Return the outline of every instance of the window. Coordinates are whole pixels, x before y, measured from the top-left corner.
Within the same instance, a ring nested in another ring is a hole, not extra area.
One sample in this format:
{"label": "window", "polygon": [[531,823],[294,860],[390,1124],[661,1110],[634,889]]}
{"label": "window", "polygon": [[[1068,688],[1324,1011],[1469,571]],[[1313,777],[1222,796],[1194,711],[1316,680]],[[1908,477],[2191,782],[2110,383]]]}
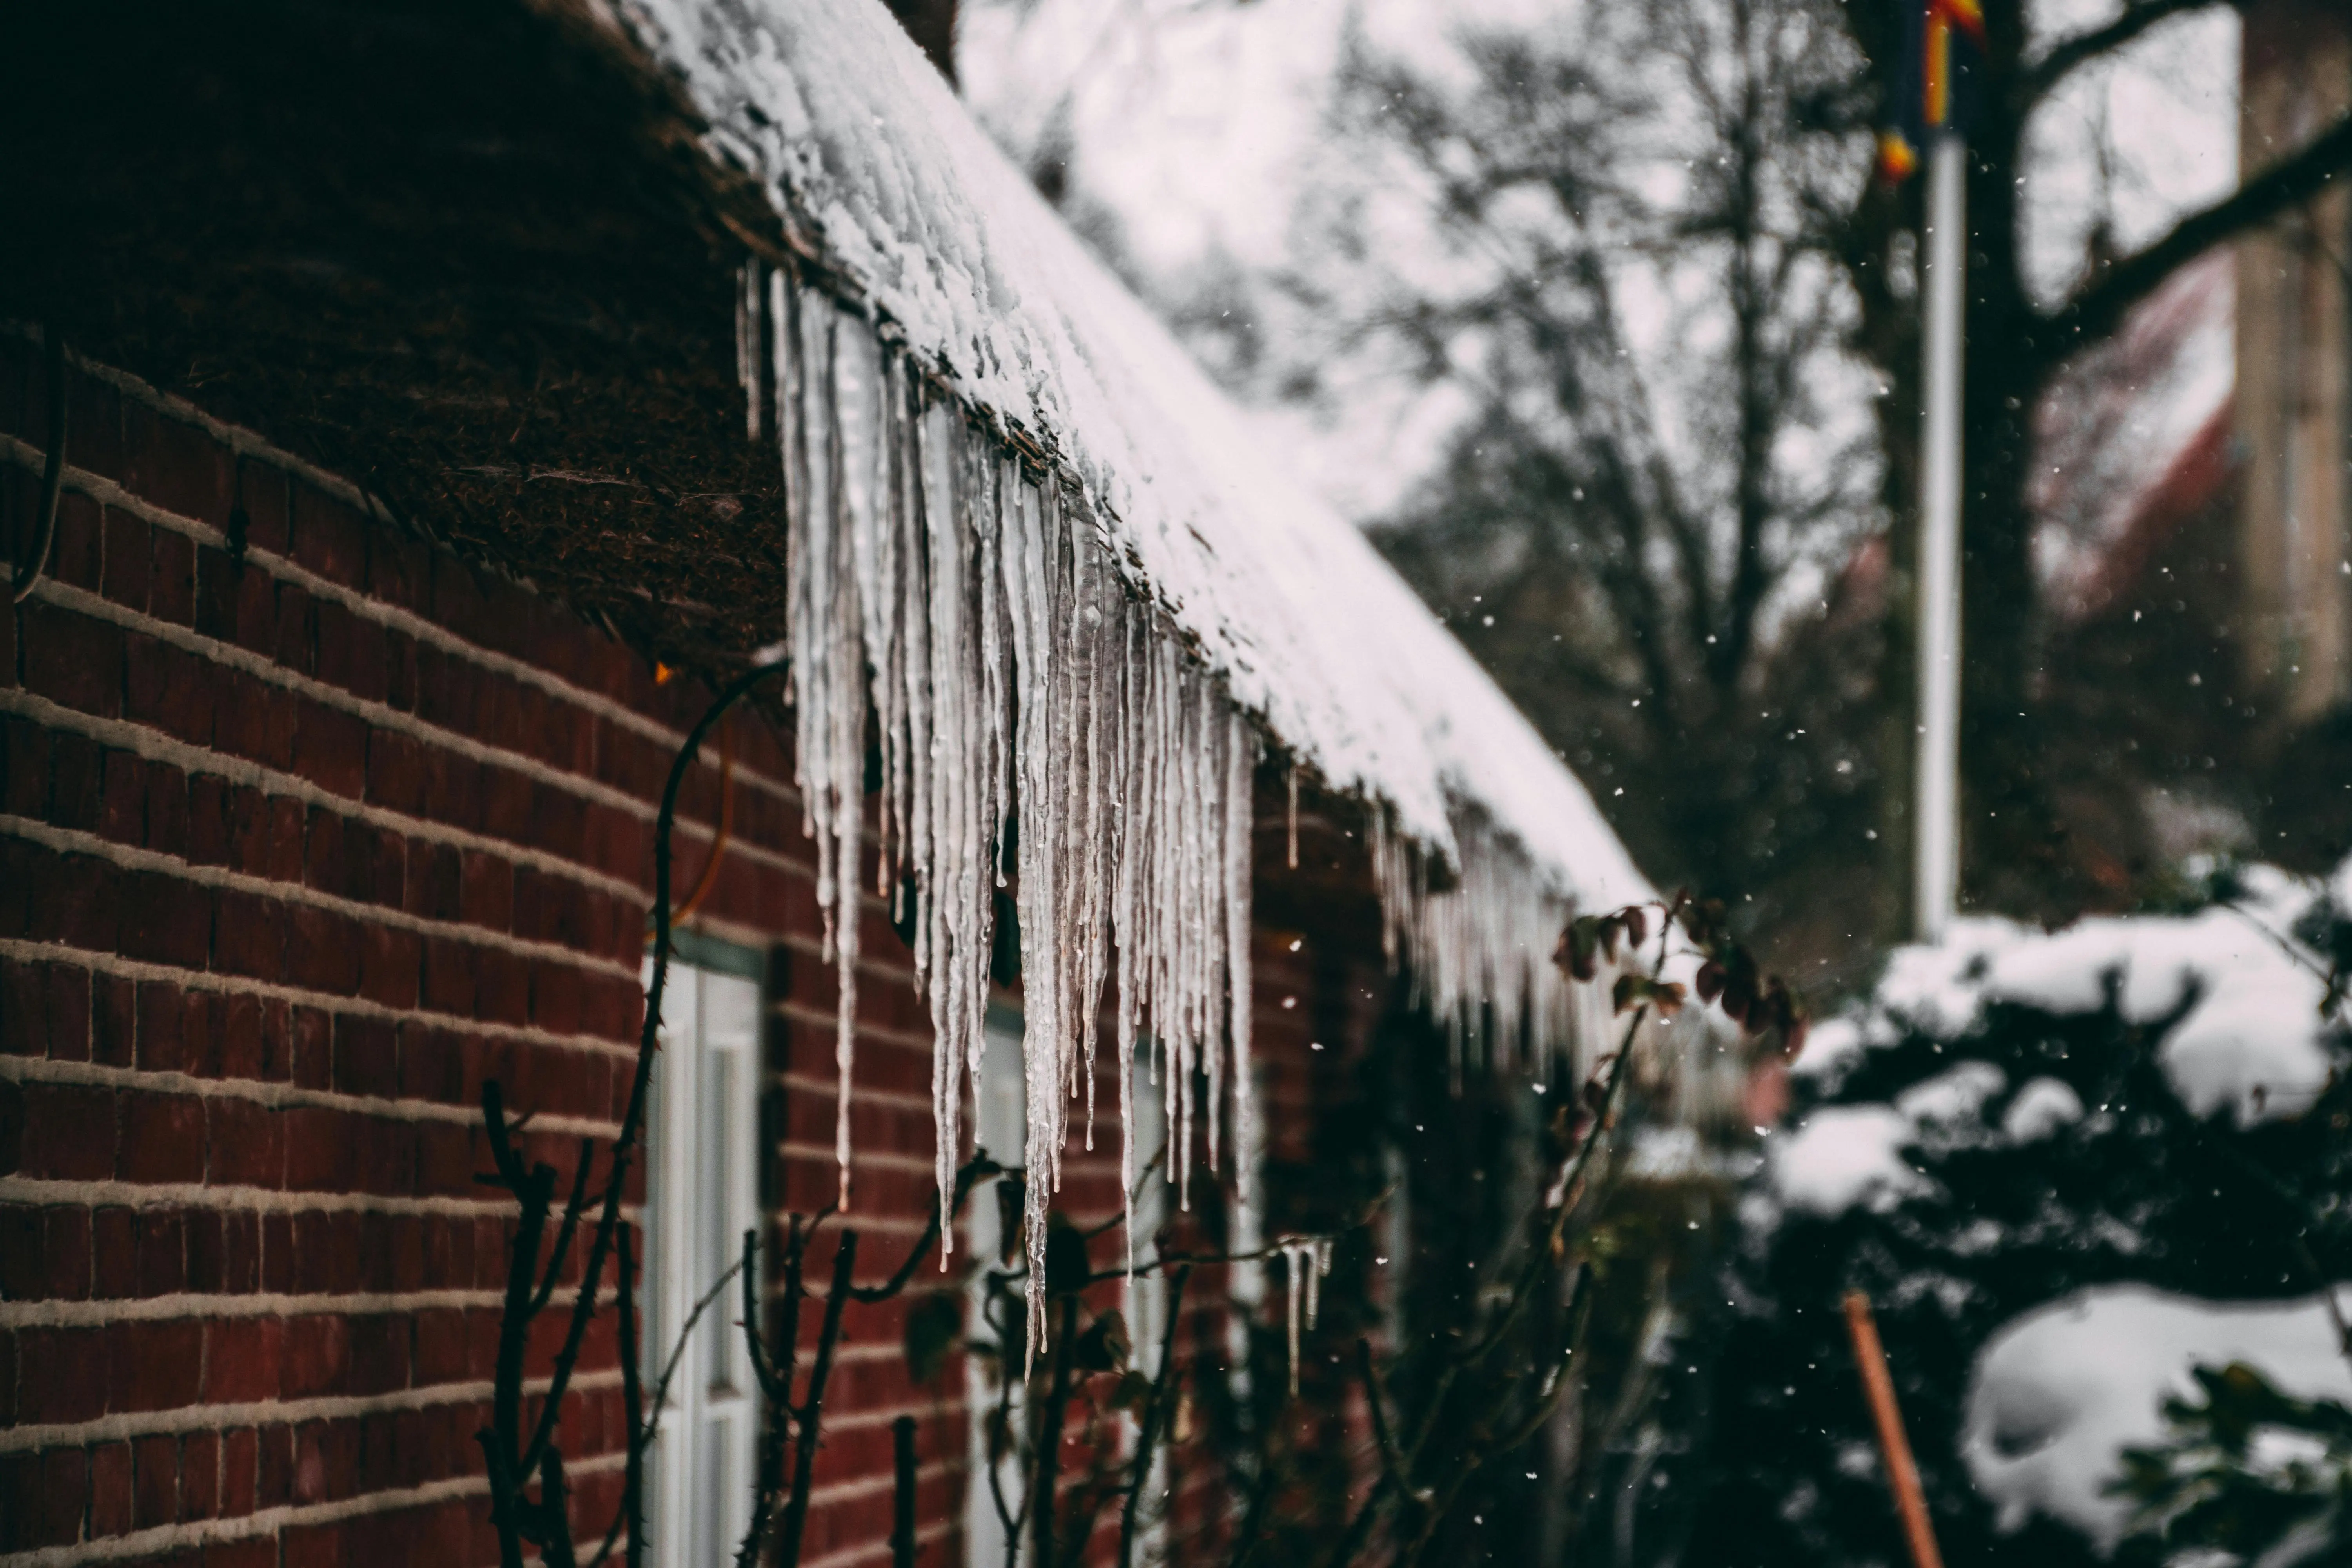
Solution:
{"label": "window", "polygon": [[[973,1089],[974,1142],[1007,1166],[1025,1163],[1025,1089],[1021,1017],[1007,1009],[992,1008],[986,1022],[983,1065]],[[965,1527],[965,1561],[970,1568],[1001,1568],[1007,1562],[1005,1534],[990,1482],[987,1423],[1001,1396],[989,1362],[973,1355],[965,1361],[970,1439]],[[966,1206],[968,1244],[974,1267],[966,1291],[966,1319],[972,1337],[994,1337],[980,1321],[986,1298],[985,1273],[1001,1255],[1000,1213],[992,1195],[983,1192]],[[1166,1285],[1157,1274],[1139,1276],[1125,1286],[1121,1306],[1134,1349],[1134,1366],[1156,1373],[1165,1325]],[[1139,1046],[1133,1131],[1139,1170],[1159,1152],[1165,1138],[1161,1098],[1149,1080],[1149,1047]],[[1163,1163],[1139,1184],[1132,1219],[1139,1256],[1146,1256],[1171,1203]],[[1164,1450],[1147,1486],[1140,1562],[1158,1562],[1164,1554],[1164,1527],[1153,1504],[1164,1490]],[[1008,1453],[998,1467],[997,1480],[1008,1509],[1019,1512],[1024,1503],[1024,1480],[1017,1453]],[[1016,1448],[1024,1431],[1022,1401],[1016,1389],[1010,1414]],[[1117,1158],[1116,1125],[1109,1143],[1097,1138],[1097,1150]],[[1129,1446],[1137,1436],[1131,1415],[1123,1415]],[[1029,1563],[1032,1548],[1024,1538],[1016,1562]]]}
{"label": "window", "polygon": [[[696,1304],[740,1257],[743,1232],[760,1223],[757,1142],[761,1005],[759,954],[705,939],[679,944],[694,962],[672,959],[649,1105],[642,1342],[649,1399]],[[678,1356],[648,1465],[648,1523],[653,1563],[662,1568],[723,1568],[749,1523],[757,1415],[756,1384],[740,1329],[740,1281],[733,1280],[696,1322]]]}

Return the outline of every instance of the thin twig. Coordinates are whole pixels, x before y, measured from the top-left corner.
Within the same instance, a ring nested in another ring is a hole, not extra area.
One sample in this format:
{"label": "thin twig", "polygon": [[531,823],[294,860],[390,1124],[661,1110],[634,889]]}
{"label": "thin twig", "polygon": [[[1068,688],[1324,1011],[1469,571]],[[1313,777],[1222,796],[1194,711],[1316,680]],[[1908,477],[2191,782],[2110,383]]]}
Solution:
{"label": "thin twig", "polygon": [[914,1568],[916,1558],[916,1525],[917,1423],[914,1416],[902,1414],[893,1421],[894,1518],[889,1542],[893,1568]]}
{"label": "thin twig", "polygon": [[1187,1263],[1171,1277],[1160,1369],[1146,1403],[1139,1434],[1131,1477],[1122,1509],[1118,1568],[1130,1568],[1138,1527],[1140,1500],[1149,1478],[1155,1447],[1161,1432],[1173,1415],[1166,1409],[1173,1389],[1176,1365],[1176,1344],[1183,1296],[1193,1269]]}
{"label": "thin twig", "polygon": [[30,595],[45,570],[54,542],[66,455],[67,421],[66,362],[62,334],[55,320],[44,324],[48,432],[38,513],[33,539],[26,558],[14,563],[13,603],[22,603]]}
{"label": "thin twig", "polygon": [[827,1298],[818,1343],[812,1359],[806,1396],[797,1410],[793,1481],[782,1522],[782,1537],[777,1558],[779,1568],[797,1568],[808,1510],[823,1401],[839,1336],[843,1312],[854,1294],[851,1285],[859,1235],[854,1228],[843,1230],[836,1251],[832,1286]]}

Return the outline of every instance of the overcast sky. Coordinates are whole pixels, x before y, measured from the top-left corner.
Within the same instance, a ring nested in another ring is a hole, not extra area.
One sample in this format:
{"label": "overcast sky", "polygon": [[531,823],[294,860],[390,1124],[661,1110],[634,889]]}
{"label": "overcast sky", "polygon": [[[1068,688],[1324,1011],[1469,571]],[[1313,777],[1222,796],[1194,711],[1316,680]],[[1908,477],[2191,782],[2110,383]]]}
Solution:
{"label": "overcast sky", "polygon": [[[992,133],[1024,162],[1061,119],[1071,147],[1071,189],[1116,217],[1126,260],[1162,294],[1185,295],[1187,275],[1220,254],[1251,271],[1288,263],[1298,180],[1319,138],[1341,29],[1352,14],[1375,43],[1418,60],[1442,60],[1445,36],[1466,22],[1537,21],[1578,0],[963,0],[959,55],[966,96]],[[2179,212],[2226,192],[2234,177],[2238,48],[2235,13],[2219,5],[2154,29],[2114,64],[2082,73],[2036,121],[2027,197],[2031,262],[2039,286],[2063,288],[2102,205],[2126,246],[2157,233]],[[1321,421],[1290,411],[1270,414],[1307,478],[1360,519],[1386,509],[1439,449],[1445,415],[1382,387],[1366,387]],[[2061,37],[2115,13],[2119,0],[2042,0],[2036,24],[2043,37]]]}

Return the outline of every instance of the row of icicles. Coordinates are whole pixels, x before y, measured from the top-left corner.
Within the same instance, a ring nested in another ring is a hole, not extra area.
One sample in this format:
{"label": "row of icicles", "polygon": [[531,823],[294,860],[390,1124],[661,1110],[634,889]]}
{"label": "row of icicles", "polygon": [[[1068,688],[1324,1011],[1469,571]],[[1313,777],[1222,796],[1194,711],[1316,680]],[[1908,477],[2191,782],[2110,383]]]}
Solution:
{"label": "row of icicles", "polygon": [[[1259,1142],[1249,1028],[1253,790],[1260,742],[1220,679],[1191,658],[1168,614],[1121,577],[1099,519],[1057,480],[1043,479],[926,384],[867,321],[786,271],[745,268],[738,348],[754,437],[773,431],[786,466],[789,675],[798,783],[819,864],[817,897],[838,982],[836,1151],[847,1205],[869,719],[881,745],[875,893],[913,926],[913,964],[935,1025],[932,1089],[937,1177],[944,1208],[961,1148],[965,1083],[981,1070],[1000,889],[1016,900],[1024,1022],[1029,1343],[1043,1342],[1045,1220],[1078,1100],[1091,1149],[1107,985],[1131,1266],[1138,1056],[1164,1109],[1171,1181],[1186,1194],[1196,1135],[1214,1167],[1227,1153],[1246,1203]],[[1373,849],[1391,962],[1410,963],[1424,999],[1455,1033],[1554,1047],[1571,1038],[1575,1001],[1548,958],[1567,912],[1514,855],[1465,830],[1462,890],[1429,895],[1414,853],[1372,809]],[[1328,1256],[1292,1259],[1292,1279],[1319,1278]]]}

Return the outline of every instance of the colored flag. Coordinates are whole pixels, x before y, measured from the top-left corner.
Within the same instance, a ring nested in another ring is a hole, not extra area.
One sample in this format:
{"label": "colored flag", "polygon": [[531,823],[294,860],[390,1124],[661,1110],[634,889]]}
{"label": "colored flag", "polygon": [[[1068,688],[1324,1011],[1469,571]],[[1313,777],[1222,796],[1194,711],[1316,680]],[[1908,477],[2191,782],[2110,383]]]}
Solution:
{"label": "colored flag", "polygon": [[1916,170],[1928,137],[1939,133],[1964,134],[1972,114],[1983,58],[1985,26],[1980,0],[1896,0],[1900,26],[1897,46],[1889,63],[1888,122],[1879,137],[1879,173],[1888,183],[1899,183]]}

